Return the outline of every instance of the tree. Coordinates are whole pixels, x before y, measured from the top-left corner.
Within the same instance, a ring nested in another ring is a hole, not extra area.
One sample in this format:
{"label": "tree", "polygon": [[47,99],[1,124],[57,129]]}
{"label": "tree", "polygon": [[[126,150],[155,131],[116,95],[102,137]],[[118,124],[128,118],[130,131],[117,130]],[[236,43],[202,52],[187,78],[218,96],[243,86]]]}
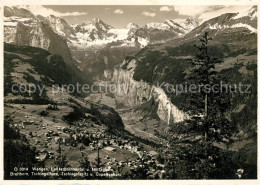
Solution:
{"label": "tree", "polygon": [[230,105],[231,95],[228,88],[219,84],[224,80],[215,69],[215,65],[223,61],[213,56],[209,49],[208,42],[213,39],[208,37],[207,31],[200,40],[200,44],[196,45],[198,52],[194,59],[191,59],[191,65],[192,67],[189,73],[186,77],[186,83],[188,84],[189,90],[186,94],[186,105],[185,110],[188,114],[189,118],[183,122],[171,124],[171,146],[175,149],[172,157],[167,167],[171,174],[167,174],[172,178],[187,178],[198,179],[221,178],[233,178],[236,170],[230,158],[230,154],[226,149],[219,147],[219,144],[223,144],[228,147],[231,143],[231,137],[235,126],[227,119],[225,114],[228,110]]}
{"label": "tree", "polygon": [[93,162],[93,166],[97,169],[98,169],[98,172],[94,173],[94,176],[96,176],[96,178],[101,179],[106,177],[102,177],[101,173],[102,174],[103,172],[103,168],[105,165],[106,164],[102,163],[101,159],[102,159],[100,156],[100,148],[98,145],[97,152],[97,157],[95,158],[95,162]]}
{"label": "tree", "polygon": [[79,167],[84,169],[84,172],[86,173],[86,177],[85,175],[84,179],[91,179],[92,171],[92,169],[89,161],[87,156],[86,156],[82,154],[82,159],[79,161],[80,165]]}
{"label": "tree", "polygon": [[66,155],[59,154],[56,159],[55,158],[54,165],[55,165],[60,168],[64,168],[67,167],[68,163]]}
{"label": "tree", "polygon": [[125,179],[148,179],[149,177],[149,167],[147,163],[145,163],[145,159],[146,155],[145,157],[144,155],[140,157],[140,163],[137,168],[134,168],[129,171],[128,171],[122,175],[122,178]]}
{"label": "tree", "polygon": [[59,139],[58,144],[58,148],[57,152],[60,156],[62,151],[61,146],[61,141]]}

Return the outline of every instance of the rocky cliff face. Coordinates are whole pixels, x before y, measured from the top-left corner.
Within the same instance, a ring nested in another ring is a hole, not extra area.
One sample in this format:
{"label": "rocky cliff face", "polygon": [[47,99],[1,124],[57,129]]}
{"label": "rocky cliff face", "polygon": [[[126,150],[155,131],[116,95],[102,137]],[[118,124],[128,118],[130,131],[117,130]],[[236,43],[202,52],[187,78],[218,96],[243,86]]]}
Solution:
{"label": "rocky cliff face", "polygon": [[[20,45],[39,47],[47,50],[54,54],[58,54],[62,56],[66,63],[71,63],[72,60],[70,54],[66,39],[54,32],[50,25],[31,14],[30,18],[28,14],[11,14],[12,12],[7,15],[4,20],[4,24],[5,42]],[[15,7],[9,10],[17,10]],[[6,8],[5,11],[10,9]]]}
{"label": "rocky cliff face", "polygon": [[150,85],[145,82],[141,81],[137,81],[133,79],[134,70],[136,66],[137,60],[133,59],[126,59],[120,67],[119,69],[115,69],[113,75],[112,81],[116,84],[117,89],[116,94],[117,98],[124,99],[124,104],[128,106],[135,106],[140,105],[152,99],[156,102],[157,108],[157,114],[160,119],[167,122],[169,125],[170,121],[176,122],[180,122],[187,118],[187,115],[176,107],[177,106],[173,105],[163,90],[159,87],[153,86],[155,85]]}
{"label": "rocky cliff face", "polygon": [[[75,65],[71,56],[71,53],[67,43],[66,36],[58,34],[56,29],[52,29],[55,21],[56,25],[61,25],[62,19],[56,20],[53,15],[49,19],[37,16],[35,16],[27,11],[23,9],[19,9],[14,7],[11,8],[5,7],[4,28],[4,40],[6,43],[10,43],[23,46],[30,46],[42,48],[47,50],[53,54],[57,54],[63,57],[67,70],[73,76],[73,80],[81,82],[85,81],[85,75],[80,72]],[[57,27],[58,30],[61,26]]]}

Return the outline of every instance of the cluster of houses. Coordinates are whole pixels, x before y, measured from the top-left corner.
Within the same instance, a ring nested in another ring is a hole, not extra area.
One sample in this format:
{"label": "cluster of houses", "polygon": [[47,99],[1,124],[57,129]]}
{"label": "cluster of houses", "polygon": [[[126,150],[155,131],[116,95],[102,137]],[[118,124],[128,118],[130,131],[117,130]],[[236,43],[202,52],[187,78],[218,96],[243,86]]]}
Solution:
{"label": "cluster of houses", "polygon": [[[99,149],[103,149],[109,152],[115,152],[119,148],[122,150],[126,150],[136,154],[139,156],[133,160],[122,161],[118,161],[114,158],[110,158],[108,155],[104,157],[108,160],[106,165],[107,169],[115,169],[127,167],[133,169],[145,164],[149,166],[152,172],[159,168],[159,169],[163,170],[164,166],[157,161],[158,152],[152,151],[147,152],[138,142],[130,139],[125,139],[107,133],[103,130],[92,132],[85,130],[84,127],[75,129],[70,126],[64,127],[60,126],[48,128],[48,124],[43,124],[41,119],[38,121],[30,120],[27,115],[25,120],[21,122],[22,129],[23,128],[29,125],[36,125],[40,129],[45,130],[44,134],[40,135],[44,137],[43,144],[39,139],[35,139],[35,145],[43,145],[43,150],[38,153],[36,160],[40,161],[44,161],[47,159],[55,159],[55,152],[47,151],[48,146],[54,141],[55,144],[64,145],[74,147],[80,145],[80,150],[84,149],[84,148],[89,146],[92,151]],[[30,132],[28,135],[32,138],[38,136],[37,132],[34,134]]]}

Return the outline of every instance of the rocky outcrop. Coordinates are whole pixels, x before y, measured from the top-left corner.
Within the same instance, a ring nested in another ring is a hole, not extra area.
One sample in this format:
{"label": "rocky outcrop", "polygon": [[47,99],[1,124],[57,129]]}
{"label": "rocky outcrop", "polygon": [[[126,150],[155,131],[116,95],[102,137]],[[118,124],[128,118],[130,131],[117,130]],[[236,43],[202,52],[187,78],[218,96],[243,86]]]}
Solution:
{"label": "rocky outcrop", "polygon": [[112,82],[116,84],[117,91],[116,89],[115,95],[119,98],[124,100],[124,104],[128,106],[135,106],[140,105],[152,99],[156,102],[157,106],[157,114],[160,119],[167,122],[168,124],[171,122],[180,122],[186,119],[187,115],[176,107],[176,106],[172,104],[170,100],[165,93],[162,88],[151,85],[143,81],[137,81],[133,79],[134,70],[136,66],[137,60],[135,59],[126,59],[120,67],[119,69],[115,69],[113,75]]}

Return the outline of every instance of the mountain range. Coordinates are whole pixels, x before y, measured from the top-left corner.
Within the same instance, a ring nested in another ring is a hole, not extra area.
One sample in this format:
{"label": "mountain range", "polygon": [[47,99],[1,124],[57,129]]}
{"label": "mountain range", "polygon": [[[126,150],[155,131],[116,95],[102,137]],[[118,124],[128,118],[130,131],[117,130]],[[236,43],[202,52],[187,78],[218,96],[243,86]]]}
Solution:
{"label": "mountain range", "polygon": [[[13,43],[21,45],[29,45],[46,49],[52,53],[60,54],[65,60],[70,67],[75,65],[82,71],[89,73],[91,78],[94,76],[104,76],[105,72],[109,71],[107,75],[111,77],[111,71],[115,65],[119,63],[128,55],[134,54],[141,48],[145,47],[147,44],[162,43],[173,38],[180,37],[186,34],[197,26],[198,26],[198,22],[190,18],[184,22],[178,23],[173,20],[167,20],[162,23],[149,23],[142,27],[140,27],[134,23],[130,23],[124,28],[120,29],[114,28],[97,18],[87,22],[80,24],[69,25],[64,19],[52,15],[45,17],[39,15],[35,15],[26,9],[14,7],[5,7],[4,14],[4,24],[5,42],[9,43]],[[100,66],[101,70],[95,72],[96,64]],[[122,51],[119,54],[118,50]],[[107,63],[112,63],[112,66]]]}

